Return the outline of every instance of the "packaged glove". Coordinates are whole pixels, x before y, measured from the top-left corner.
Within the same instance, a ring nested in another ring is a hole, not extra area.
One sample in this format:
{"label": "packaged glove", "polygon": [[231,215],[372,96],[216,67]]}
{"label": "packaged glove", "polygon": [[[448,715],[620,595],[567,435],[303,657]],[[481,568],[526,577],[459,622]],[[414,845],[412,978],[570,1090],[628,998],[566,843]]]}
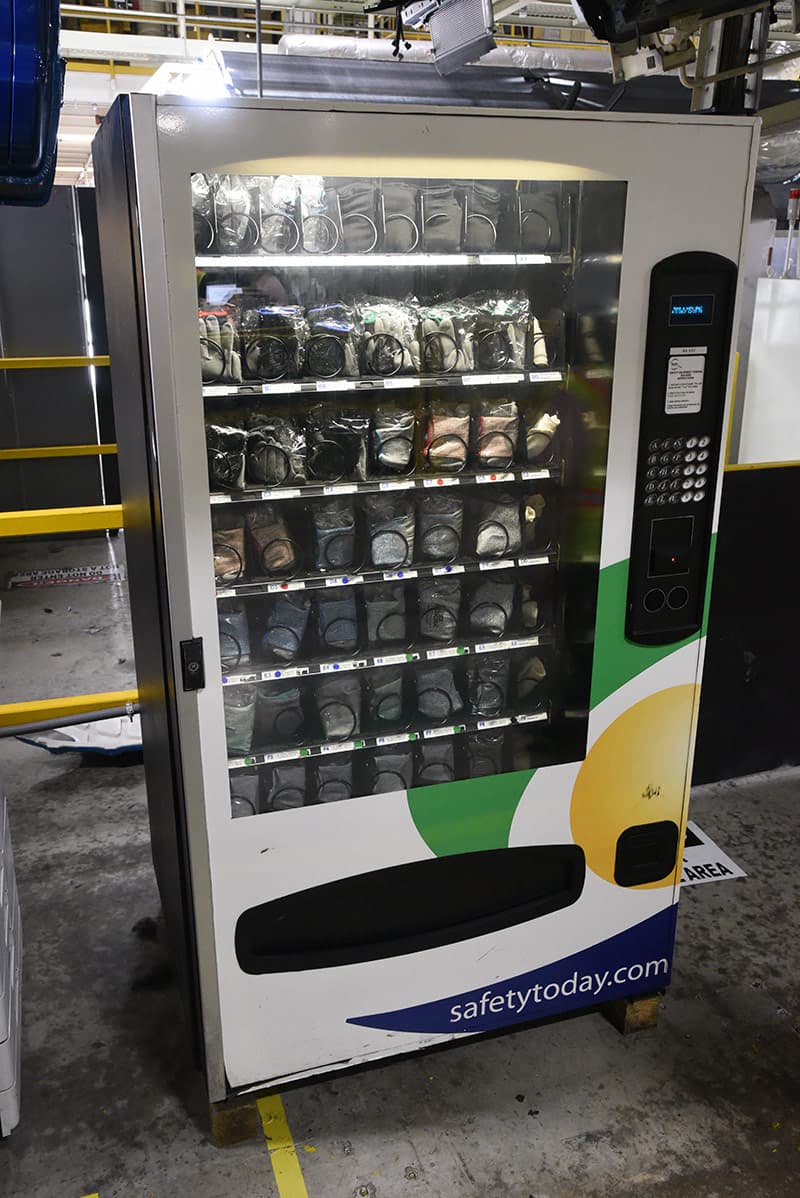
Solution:
{"label": "packaged glove", "polygon": [[472,714],[488,718],[493,718],[501,715],[507,707],[510,676],[510,662],[505,654],[482,655],[482,656],[469,662],[467,670],[467,687],[469,707]]}
{"label": "packaged glove", "polygon": [[432,182],[421,187],[419,197],[422,230],[423,250],[428,253],[457,253],[461,251],[463,236],[463,210],[455,189],[449,182]]}
{"label": "packaged glove", "polygon": [[412,500],[402,492],[395,493],[367,495],[364,500],[370,561],[376,568],[390,570],[409,565],[414,557],[415,529],[414,505]]}
{"label": "packaged glove", "polygon": [[469,452],[470,428],[470,407],[465,403],[433,403],[430,409],[426,436],[425,455],[429,468],[437,473],[455,473],[461,471],[466,465]]}
{"label": "packaged glove", "polygon": [[295,546],[285,521],[281,504],[262,503],[246,512],[245,519],[248,536],[248,548],[251,564],[252,578],[267,578],[292,571],[296,567],[297,558]]}
{"label": "packaged glove", "polygon": [[216,252],[223,254],[247,254],[253,252],[259,242],[259,227],[255,218],[256,209],[250,180],[238,175],[222,174],[216,177],[216,186],[214,192],[214,217],[216,232]]}
{"label": "packaged glove", "polygon": [[390,408],[376,412],[372,419],[371,437],[372,460],[375,474],[408,474],[414,470],[414,437],[416,420],[414,411]]}
{"label": "packaged glove", "polygon": [[532,316],[530,326],[531,352],[532,365],[538,368],[546,368],[550,363],[550,351],[546,337],[537,318]]}
{"label": "packaged glove", "polygon": [[423,371],[438,374],[471,372],[474,368],[474,335],[475,313],[461,300],[420,307],[419,314]]}
{"label": "packaged glove", "polygon": [[229,756],[234,757],[249,754],[252,747],[256,706],[256,688],[252,686],[234,686],[223,688],[223,699],[227,748]]}
{"label": "packaged glove", "polygon": [[384,180],[379,200],[383,238],[383,250],[387,253],[407,254],[420,249],[420,238],[417,188],[411,184],[395,180]]}
{"label": "packaged glove", "polygon": [[317,503],[312,507],[312,515],[315,537],[315,562],[317,569],[325,571],[339,571],[351,568],[355,559],[355,519],[352,499],[346,497],[339,497]]}
{"label": "packaged glove", "polygon": [[465,229],[464,250],[468,253],[490,253],[498,247],[498,236],[505,207],[503,193],[500,188],[489,182],[481,180],[471,183],[464,191],[464,209]]}
{"label": "packaged glove", "polygon": [[314,759],[313,768],[316,802],[323,803],[347,800],[353,796],[353,776],[352,755],[348,753],[339,753],[332,755]]}
{"label": "packaged glove", "polygon": [[225,309],[209,310],[199,309],[198,316],[202,378],[204,383],[221,383],[240,384],[242,380],[242,366],[240,354],[238,350],[238,335],[233,315]]}
{"label": "packaged glove", "polygon": [[559,184],[551,185],[525,181],[521,185],[518,193],[520,234],[520,249],[527,253],[560,253],[562,248],[562,237],[560,213],[561,203],[561,188]]}
{"label": "packaged glove", "polygon": [[300,230],[298,219],[298,189],[296,180],[290,175],[260,177],[257,183],[258,219],[261,249],[268,254],[290,254],[299,248]]}
{"label": "packaged glove", "polygon": [[337,675],[327,675],[315,681],[314,696],[324,741],[347,740],[360,733],[361,717],[361,680],[356,672]]}
{"label": "packaged glove", "polygon": [[338,217],[338,208],[336,192],[327,190],[324,179],[320,176],[299,176],[298,181],[300,198],[302,247],[307,254],[325,254],[333,252],[340,245],[341,233]]}
{"label": "packaged glove", "polygon": [[242,770],[231,773],[230,778],[231,812],[232,819],[251,816],[259,813],[259,793],[260,785],[257,771]]}
{"label": "packaged glove", "polygon": [[423,495],[418,504],[418,529],[419,545],[422,558],[427,561],[452,562],[459,556],[463,523],[463,500],[457,496],[435,491]]}
{"label": "packaged glove", "polygon": [[479,502],[477,506],[477,521],[476,554],[479,558],[499,558],[518,552],[521,546],[521,532],[519,502],[513,495],[502,494]]}
{"label": "packaged glove", "polygon": [[513,464],[516,456],[519,428],[519,415],[517,404],[511,400],[485,402],[482,407],[478,422],[477,453],[480,466],[492,470],[504,470]]}
{"label": "packaged glove", "polygon": [[403,671],[399,668],[385,668],[369,672],[365,676],[365,693],[367,713],[371,726],[382,730],[399,723],[403,714]]}
{"label": "packaged glove", "polygon": [[250,663],[251,654],[249,628],[245,605],[239,600],[230,599],[218,601],[218,623],[222,670],[232,671]]}
{"label": "packaged glove", "polygon": [[475,636],[503,637],[511,620],[513,610],[515,587],[514,582],[499,582],[487,578],[479,584],[469,597],[468,607],[470,632]]}
{"label": "packaged glove", "polygon": [[467,739],[467,756],[469,776],[472,778],[493,776],[504,772],[504,753],[505,731],[500,729],[469,733]]}
{"label": "packaged glove", "polygon": [[523,661],[519,667],[516,674],[517,696],[520,700],[527,699],[545,679],[547,675],[546,667],[539,656],[531,656]]}
{"label": "packaged glove", "polygon": [[342,247],[345,252],[361,254],[369,253],[376,249],[379,239],[378,193],[377,184],[367,179],[355,179],[338,181],[336,188],[342,233]]}
{"label": "packaged glove", "polygon": [[205,430],[206,436],[209,484],[212,491],[242,489],[245,485],[245,449],[246,435],[242,429],[228,426],[207,425]]}
{"label": "packaged glove", "polygon": [[245,572],[245,537],[244,520],[230,509],[230,504],[212,507],[212,537],[215,579],[218,586],[235,583],[243,579]]}
{"label": "packaged glove", "polygon": [[244,368],[247,377],[267,381],[300,378],[307,336],[307,327],[303,309],[294,305],[280,305],[255,302],[249,296],[241,303],[240,330]]}
{"label": "packaged glove", "polygon": [[559,416],[542,413],[533,423],[528,426],[526,434],[526,449],[528,462],[533,462],[547,455],[560,422]]}
{"label": "packaged glove", "polygon": [[413,757],[411,749],[400,746],[385,746],[373,750],[368,767],[372,782],[371,794],[388,793],[406,790],[412,786],[413,776]]}
{"label": "packaged glove", "polygon": [[523,627],[527,629],[536,629],[539,625],[539,605],[533,594],[533,588],[528,584],[523,584],[521,590],[521,601],[520,610]]}
{"label": "packaged glove", "polygon": [[287,810],[304,806],[307,800],[306,765],[305,761],[279,763],[263,771],[262,796],[262,803],[265,811]]}
{"label": "packaged glove", "polygon": [[357,611],[355,593],[351,587],[326,589],[315,594],[315,611],[319,640],[327,653],[349,654],[355,651],[358,641]]}
{"label": "packaged glove", "polygon": [[419,621],[419,634],[422,639],[446,642],[451,641],[457,633],[461,598],[461,582],[459,578],[442,577],[426,582],[420,582],[418,589]]}
{"label": "packaged glove", "polygon": [[580,314],[577,321],[578,329],[579,359],[583,365],[591,367],[603,366],[611,362],[613,355],[606,335],[608,330],[604,327],[601,317],[591,314]]}
{"label": "packaged glove", "polygon": [[417,707],[421,716],[438,724],[444,724],[463,709],[463,699],[455,684],[452,668],[445,665],[418,667],[415,677],[417,692]]}
{"label": "packaged glove", "polygon": [[432,741],[422,741],[419,745],[419,753],[415,775],[415,785],[419,786],[452,782],[455,778],[455,770],[454,749],[452,741],[436,739]]}
{"label": "packaged glove", "polygon": [[336,481],[348,477],[362,482],[367,476],[367,443],[369,427],[369,418],[366,413],[349,410],[339,411],[318,404],[307,413],[306,430],[308,446],[308,472],[312,478],[325,481]]}
{"label": "packaged glove", "polygon": [[202,173],[196,173],[191,176],[191,190],[194,227],[195,254],[207,254],[213,251],[215,234],[213,210],[214,204],[214,186],[209,176]]}
{"label": "packaged glove", "polygon": [[383,646],[394,643],[405,643],[407,638],[406,623],[405,589],[402,583],[385,583],[364,588],[363,597],[366,610],[367,630],[368,643],[372,646]]}
{"label": "packaged glove", "polygon": [[364,371],[367,375],[389,376],[419,373],[421,361],[417,332],[418,324],[416,312],[410,305],[402,302],[382,299],[366,299],[362,302],[361,313],[364,329],[364,343],[363,347]]}
{"label": "packaged glove", "polygon": [[524,524],[523,529],[523,543],[526,549],[532,550],[536,548],[544,549],[547,545],[548,538],[542,520],[546,505],[545,497],[539,493],[525,496],[523,507]]}
{"label": "packaged glove", "polygon": [[309,595],[301,591],[281,593],[271,602],[265,630],[262,639],[262,650],[267,658],[287,662],[293,661],[300,653],[307,627],[311,603]]}
{"label": "packaged glove", "polygon": [[286,484],[306,483],[306,442],[305,433],[294,420],[276,416],[260,416],[254,418],[247,431],[246,452],[246,480],[249,485],[271,488]]}
{"label": "packaged glove", "polygon": [[509,370],[523,370],[526,358],[526,339],[530,313],[530,305],[527,297],[520,293],[505,294],[498,292],[483,292],[467,298],[467,302],[473,304],[477,311],[475,327],[475,350],[476,368],[481,371],[498,372]]}
{"label": "packaged glove", "polygon": [[305,348],[305,374],[324,379],[339,377],[357,377],[359,373],[358,354],[359,327],[354,309],[339,302],[317,307],[307,308],[308,339]]}
{"label": "packaged glove", "polygon": [[262,749],[291,745],[297,742],[302,734],[305,722],[299,686],[294,680],[276,683],[272,682],[258,686],[254,739],[254,749]]}

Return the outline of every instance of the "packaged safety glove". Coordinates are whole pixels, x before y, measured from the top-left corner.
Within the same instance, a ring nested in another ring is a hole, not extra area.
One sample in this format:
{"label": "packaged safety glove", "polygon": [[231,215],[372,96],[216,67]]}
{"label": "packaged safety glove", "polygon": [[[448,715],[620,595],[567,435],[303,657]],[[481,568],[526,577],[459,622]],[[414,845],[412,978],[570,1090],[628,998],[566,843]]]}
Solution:
{"label": "packaged safety glove", "polygon": [[485,402],[482,406],[478,422],[477,451],[479,466],[491,470],[504,470],[512,465],[516,456],[519,431],[519,414],[517,404],[512,400],[494,400]]}
{"label": "packaged safety glove", "polygon": [[470,407],[465,403],[439,403],[431,404],[428,421],[425,449],[425,455],[429,468],[437,473],[456,473],[464,468],[468,460],[470,436]]}
{"label": "packaged safety glove", "polygon": [[195,252],[200,255],[209,253],[213,250],[215,238],[214,213],[214,184],[211,177],[202,173],[196,173],[191,176],[191,188]]}
{"label": "packaged safety glove", "polygon": [[419,621],[419,632],[422,639],[446,642],[450,642],[457,633],[461,598],[461,582],[459,578],[442,577],[420,583],[418,589]]}
{"label": "packaged safety glove", "polygon": [[234,599],[227,599],[218,601],[218,624],[222,670],[233,671],[250,663],[251,652],[248,620],[244,602]]}
{"label": "packaged safety glove", "polygon": [[405,589],[402,583],[387,583],[370,586],[364,589],[363,596],[366,612],[368,642],[372,646],[383,646],[395,643],[404,643],[407,637],[406,628],[406,616]]}
{"label": "packaged safety glove", "polygon": [[479,558],[499,558],[518,552],[521,546],[521,532],[519,502],[515,497],[509,494],[502,494],[477,502],[477,520],[476,553]]}
{"label": "packaged safety glove", "polygon": [[295,546],[288,529],[280,504],[263,503],[256,507],[248,510],[244,516],[248,535],[248,548],[252,577],[257,578],[267,578],[289,572],[295,567],[297,558]]}
{"label": "packaged safety glove", "polygon": [[370,561],[376,568],[390,570],[409,565],[414,558],[415,530],[414,505],[412,500],[403,492],[365,496],[364,503],[367,525]]}
{"label": "packaged safety glove", "polygon": [[259,796],[260,784],[258,772],[254,770],[241,770],[230,773],[231,815],[233,819],[256,815],[259,811]]}
{"label": "packaged safety glove", "polygon": [[301,702],[301,694],[297,682],[291,680],[283,682],[271,682],[262,684],[257,688],[256,717],[253,748],[257,750],[296,744],[302,733],[304,725],[304,715]]}
{"label": "packaged safety glove", "polygon": [[502,637],[506,632],[512,617],[515,591],[514,582],[500,582],[490,579],[485,579],[473,590],[468,599],[469,628],[472,635],[477,636]]}
{"label": "packaged safety glove", "polygon": [[329,653],[351,654],[356,649],[358,638],[357,611],[355,593],[351,587],[336,587],[315,593],[314,599],[315,613],[319,640],[325,651]]}
{"label": "packaged safety glove", "polygon": [[287,810],[304,806],[307,800],[307,788],[306,765],[304,761],[279,763],[264,771],[262,790],[262,803],[265,811]]}
{"label": "packaged safety glove", "polygon": [[300,654],[308,623],[311,601],[309,595],[301,591],[281,593],[271,602],[265,630],[262,639],[262,650],[267,658],[290,663]]}
{"label": "packaged safety glove", "polygon": [[256,689],[252,686],[231,686],[223,689],[223,699],[227,747],[229,756],[248,755],[252,747],[256,706]]}
{"label": "packaged safety glove", "polygon": [[432,182],[421,187],[419,197],[423,246],[425,253],[456,253],[461,251],[463,236],[463,210],[454,186],[447,183]]}
{"label": "packaged safety glove", "polygon": [[277,487],[283,484],[306,483],[306,441],[305,432],[294,420],[271,415],[254,417],[247,430],[245,471],[247,483],[252,486]]}
{"label": "packaged safety glove", "polygon": [[312,254],[328,254],[340,247],[342,235],[336,191],[327,189],[325,181],[321,176],[299,176],[298,180],[301,216],[301,237],[303,251]]}
{"label": "packaged safety glove", "polygon": [[470,778],[493,776],[504,772],[504,764],[503,759],[504,753],[505,733],[504,729],[498,729],[469,733],[467,737],[467,752],[468,770]]}
{"label": "packaged safety glove", "polygon": [[527,181],[522,183],[518,192],[520,236],[520,249],[527,253],[560,253],[562,249],[561,208],[561,185],[549,185]]}
{"label": "packaged safety glove", "polygon": [[361,314],[364,330],[363,352],[364,373],[370,375],[388,376],[419,373],[421,362],[420,349],[417,335],[418,323],[416,311],[408,304],[395,300],[365,298],[361,303]]}
{"label": "packaged safety glove", "polygon": [[204,383],[229,383],[234,385],[242,383],[242,365],[238,345],[239,340],[234,315],[225,309],[207,310],[200,308],[198,316],[202,378]]}
{"label": "packaged safety glove", "polygon": [[377,248],[379,241],[379,196],[377,184],[367,179],[354,179],[337,183],[336,190],[342,230],[342,248],[346,253],[368,254]]}
{"label": "packaged safety glove", "polygon": [[526,357],[526,340],[530,314],[529,300],[521,293],[506,293],[486,291],[466,298],[465,303],[474,305],[477,312],[475,326],[475,350],[476,368],[481,371],[491,372],[518,371],[524,369]]}
{"label": "packaged safety glove", "polygon": [[230,505],[215,505],[212,509],[212,538],[215,580],[218,586],[235,583],[242,580],[245,574],[245,533],[243,517],[230,510]]}
{"label": "packaged safety glove", "polygon": [[418,667],[415,676],[418,710],[421,716],[436,723],[443,724],[463,710],[463,699],[456,686],[452,669],[445,665]]}
{"label": "packaged safety glove", "polygon": [[309,409],[306,421],[306,431],[308,451],[308,472],[311,478],[326,481],[336,481],[343,478],[352,478],[362,482],[367,476],[367,446],[369,427],[369,417],[365,412],[331,409],[322,404]]}
{"label": "packaged safety glove", "polygon": [[291,254],[299,248],[300,238],[297,182],[291,175],[261,177],[257,182],[256,193],[260,248],[268,254]]}
{"label": "packaged safety glove", "polygon": [[409,474],[414,468],[414,437],[416,420],[414,411],[392,408],[387,408],[374,414],[371,429],[371,447],[374,472],[380,474]]}
{"label": "packaged safety glove", "polygon": [[560,419],[556,414],[541,413],[528,427],[526,433],[526,446],[527,458],[529,462],[534,462],[548,455],[555,434],[560,424]]}
{"label": "packaged safety glove", "polygon": [[419,333],[422,356],[422,368],[424,372],[438,374],[471,372],[474,368],[474,352],[473,348],[475,313],[465,302],[457,300],[422,306],[419,310]]}
{"label": "packaged safety glove", "polygon": [[520,700],[528,698],[545,679],[547,675],[546,668],[541,658],[534,655],[524,660],[518,668],[516,677],[517,689],[517,695]]}
{"label": "packaged safety glove", "polygon": [[365,688],[366,708],[369,721],[372,727],[385,728],[396,724],[401,720],[403,712],[403,671],[399,668],[386,668],[372,671],[365,675]]}
{"label": "packaged safety glove", "polygon": [[455,769],[454,748],[451,741],[437,739],[432,741],[422,741],[419,745],[419,753],[416,765],[415,776],[415,785],[419,786],[452,782],[455,778]]}
{"label": "packaged safety glove", "polygon": [[223,254],[245,254],[253,252],[259,241],[259,228],[256,218],[256,209],[251,180],[239,175],[221,174],[216,177],[216,186],[214,190],[214,219],[216,235],[216,252]]}
{"label": "packaged safety glove", "polygon": [[533,587],[529,584],[523,584],[521,590],[521,601],[520,610],[523,626],[527,629],[533,629],[539,627],[540,612],[539,603],[535,597]]}
{"label": "packaged safety glove", "polygon": [[229,426],[206,425],[206,437],[209,484],[212,491],[242,489],[245,485],[245,451],[246,435],[243,429]]}
{"label": "packaged safety glove", "polygon": [[410,789],[413,781],[413,757],[411,749],[400,746],[385,746],[374,750],[369,760],[368,770],[371,783],[371,793],[389,793]]}
{"label": "packaged safety glove", "polygon": [[353,796],[353,772],[352,755],[348,753],[338,753],[314,759],[312,768],[316,802],[323,803],[347,800]]}
{"label": "packaged safety glove", "polygon": [[313,693],[324,741],[347,740],[359,734],[361,725],[361,681],[357,672],[335,675],[327,675],[315,682]]}
{"label": "packaged safety glove", "polygon": [[498,235],[504,212],[504,197],[501,189],[491,183],[481,180],[473,183],[465,188],[463,200],[464,205],[465,227],[464,250],[468,253],[488,253],[498,248]]}
{"label": "packaged safety glove", "polygon": [[418,541],[421,557],[427,561],[452,562],[459,556],[463,523],[463,500],[459,497],[436,491],[422,495],[418,505]]}
{"label": "packaged safety glove", "polygon": [[313,522],[315,539],[315,561],[317,569],[325,571],[340,571],[352,567],[355,559],[355,519],[352,499],[346,497],[338,497],[314,504],[311,513]]}
{"label": "packaged safety glove", "polygon": [[332,303],[317,307],[306,308],[308,335],[305,347],[305,374],[322,379],[341,377],[357,377],[359,373],[358,350],[360,328],[355,309],[342,303]]}
{"label": "packaged safety glove", "polygon": [[384,180],[379,195],[379,203],[383,240],[383,250],[387,253],[407,254],[421,249],[420,238],[418,199],[416,186],[396,180]]}
{"label": "packaged safety glove", "polygon": [[501,715],[507,707],[510,672],[510,663],[506,654],[493,654],[470,660],[467,670],[467,688],[469,709],[473,715],[489,718],[494,718]]}
{"label": "packaged safety glove", "polygon": [[298,378],[301,374],[308,331],[303,308],[295,305],[281,305],[263,302],[248,296],[241,300],[239,326],[244,368],[246,377],[271,382]]}

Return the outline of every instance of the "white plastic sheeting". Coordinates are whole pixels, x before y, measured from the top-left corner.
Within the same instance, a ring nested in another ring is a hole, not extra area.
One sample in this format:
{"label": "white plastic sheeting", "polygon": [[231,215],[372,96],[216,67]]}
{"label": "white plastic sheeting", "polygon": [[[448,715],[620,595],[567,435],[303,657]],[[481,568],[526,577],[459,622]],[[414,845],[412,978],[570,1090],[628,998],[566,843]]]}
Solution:
{"label": "white plastic sheeting", "polygon": [[0,779],[0,1137],[8,1136],[18,1124],[20,1111],[21,1046],[21,973],[22,939],[20,913],[15,878],[6,800]]}

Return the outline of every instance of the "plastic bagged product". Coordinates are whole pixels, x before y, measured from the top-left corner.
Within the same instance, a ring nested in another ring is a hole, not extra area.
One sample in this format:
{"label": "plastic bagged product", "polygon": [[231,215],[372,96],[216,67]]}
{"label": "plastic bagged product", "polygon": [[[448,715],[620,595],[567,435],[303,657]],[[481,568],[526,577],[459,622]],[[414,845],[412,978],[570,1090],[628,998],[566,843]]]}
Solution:
{"label": "plastic bagged product", "polygon": [[418,504],[418,540],[421,556],[425,561],[452,562],[459,556],[463,523],[463,500],[459,497],[436,491],[423,495]]}
{"label": "plastic bagged product", "polygon": [[196,254],[206,254],[212,251],[215,239],[214,212],[214,185],[210,176],[202,173],[196,173],[191,176],[191,189],[194,230],[194,242]]}
{"label": "plastic bagged product", "polygon": [[510,399],[483,403],[478,422],[477,453],[480,466],[493,470],[503,470],[512,465],[516,456],[519,431],[519,411],[516,403]]}
{"label": "plastic bagged product", "polygon": [[351,568],[355,560],[355,520],[353,502],[349,497],[339,497],[314,504],[311,511],[315,537],[315,562],[317,569],[325,571],[338,571]]}
{"label": "plastic bagged product", "polygon": [[254,418],[247,431],[245,471],[247,484],[272,488],[285,484],[306,483],[306,439],[304,430],[293,420],[277,416],[260,416]]}
{"label": "plastic bagged product", "polygon": [[229,756],[233,757],[248,754],[252,747],[256,709],[256,687],[245,685],[223,688],[223,700],[227,748]]}
{"label": "plastic bagged product", "polygon": [[281,504],[263,503],[246,511],[245,520],[248,536],[248,549],[253,579],[289,573],[295,568],[297,561],[296,549],[285,520]]}
{"label": "plastic bagged product", "polygon": [[379,197],[379,203],[383,240],[383,250],[387,253],[406,254],[420,250],[420,223],[417,190],[414,185],[396,180],[384,180]]}
{"label": "plastic bagged product", "polygon": [[216,236],[216,252],[223,254],[251,254],[259,243],[259,227],[256,218],[256,208],[252,187],[252,181],[242,176],[229,174],[216,175],[214,194],[214,220]]}
{"label": "plastic bagged product", "polygon": [[233,512],[228,504],[212,507],[212,538],[215,580],[218,586],[235,583],[242,580],[245,574],[245,531],[243,517]]}
{"label": "plastic bagged product", "polygon": [[403,714],[403,672],[400,668],[379,669],[365,675],[365,687],[366,709],[372,726],[385,727],[398,724]]}
{"label": "plastic bagged product", "polygon": [[342,303],[333,303],[306,309],[306,318],[308,326],[308,337],[305,347],[305,374],[326,380],[337,377],[357,377],[359,373],[358,348],[360,330],[354,309]]}
{"label": "plastic bagged product", "polygon": [[303,309],[295,305],[280,305],[260,302],[248,296],[241,304],[240,331],[244,372],[247,377],[272,382],[298,378],[301,373],[307,336],[307,327]]}
{"label": "plastic bagged product", "polygon": [[524,500],[523,511],[524,524],[523,529],[523,543],[527,549],[546,548],[547,538],[542,529],[541,520],[546,507],[546,502],[544,496],[540,494],[526,495]]}
{"label": "plastic bagged product", "polygon": [[501,558],[508,554],[518,553],[522,543],[519,506],[519,501],[512,495],[505,493],[477,503],[477,515],[476,554],[479,558]]}
{"label": "plastic bagged product", "polygon": [[250,663],[251,651],[248,619],[244,603],[236,599],[219,600],[218,607],[218,622],[221,662],[223,670],[235,670]]}
{"label": "plastic bagged product", "polygon": [[452,741],[436,739],[432,741],[422,741],[419,746],[419,753],[415,773],[415,785],[419,786],[452,782],[456,777],[454,747]]}
{"label": "plastic bagged product", "polygon": [[404,492],[368,495],[364,498],[370,561],[376,568],[390,570],[409,565],[414,558],[415,530],[414,503]]}
{"label": "plastic bagged product", "polygon": [[560,253],[562,248],[561,211],[561,184],[549,185],[532,182],[522,182],[518,193],[520,248],[525,253]]}
{"label": "plastic bagged product", "polygon": [[201,367],[203,383],[227,383],[235,385],[242,382],[242,364],[238,346],[238,332],[233,314],[225,308],[208,310],[200,308],[198,312],[198,324],[200,344]]}
{"label": "plastic bagged product", "polygon": [[469,405],[465,403],[433,403],[430,409],[427,428],[425,455],[428,466],[437,473],[457,473],[466,466],[469,453],[471,415]]}
{"label": "plastic bagged product", "polygon": [[468,297],[466,301],[476,307],[475,335],[475,349],[476,369],[489,372],[522,370],[525,365],[527,332],[530,313],[530,305],[527,297],[520,293],[505,294],[487,291]]}
{"label": "plastic bagged product", "polygon": [[533,367],[544,368],[550,365],[550,350],[547,339],[536,316],[532,316],[530,325],[531,356]]}
{"label": "plastic bagged product", "polygon": [[369,428],[369,417],[365,412],[329,409],[323,405],[318,405],[309,410],[306,421],[306,430],[308,449],[308,473],[311,478],[326,481],[337,481],[343,478],[353,478],[359,481],[365,480],[367,475],[367,443]]}
{"label": "plastic bagged product", "polygon": [[493,776],[504,772],[504,764],[503,759],[504,753],[505,731],[500,729],[469,733],[467,739],[467,756],[468,770],[470,778]]}
{"label": "plastic bagged product", "polygon": [[353,774],[352,755],[348,753],[340,753],[315,759],[312,767],[316,801],[322,803],[346,800],[353,796]]}
{"label": "plastic bagged product", "polygon": [[358,642],[358,629],[356,599],[353,589],[348,587],[324,589],[314,595],[314,599],[317,630],[320,641],[326,652],[348,654],[355,650]]}
{"label": "plastic bagged product", "polygon": [[515,584],[511,582],[498,582],[492,579],[485,579],[474,590],[469,597],[468,604],[469,624],[470,632],[475,636],[487,636],[499,638],[505,634],[512,617],[515,591]]}
{"label": "plastic bagged product", "polygon": [[338,205],[335,191],[328,191],[322,176],[299,176],[298,180],[301,222],[301,242],[304,252],[312,254],[325,254],[333,252],[340,246],[342,233],[339,222]]}
{"label": "plastic bagged product", "polygon": [[538,602],[534,596],[533,587],[529,584],[523,584],[521,590],[521,603],[520,608],[522,623],[526,629],[536,629],[539,625],[540,615],[540,611]]}
{"label": "plastic bagged product", "polygon": [[446,665],[418,667],[415,676],[418,710],[421,716],[438,724],[444,724],[463,709],[463,699],[456,686],[452,668]]}
{"label": "plastic bagged product", "polygon": [[290,175],[260,177],[256,184],[257,214],[260,248],[268,254],[290,254],[298,249],[300,241],[300,227],[298,217],[298,189],[296,180]]}
{"label": "plastic bagged product", "polygon": [[302,591],[281,593],[271,602],[265,630],[262,639],[262,650],[267,658],[285,662],[293,661],[300,653],[307,628],[311,603],[310,597]]}
{"label": "plastic bagged product", "polygon": [[372,784],[371,793],[390,793],[410,789],[413,781],[413,757],[411,748],[400,745],[380,747],[374,750],[369,761],[369,769]]}
{"label": "plastic bagged product", "polygon": [[517,669],[516,678],[517,697],[521,700],[528,698],[545,679],[547,675],[547,671],[543,661],[540,657],[534,655],[525,659]]}
{"label": "plastic bagged product", "polygon": [[419,332],[423,371],[438,374],[471,372],[474,368],[474,333],[475,313],[461,300],[424,306],[419,309]]}
{"label": "plastic bagged product", "polygon": [[467,670],[467,687],[469,707],[472,714],[483,717],[492,718],[501,715],[507,706],[510,677],[510,661],[504,653],[482,656],[469,662]]}
{"label": "plastic bagged product", "polygon": [[329,741],[347,740],[360,733],[361,717],[361,682],[357,672],[337,675],[326,675],[320,681],[315,680],[314,698],[324,740]]}
{"label": "plastic bagged product", "polygon": [[290,745],[298,742],[302,735],[305,721],[299,685],[293,680],[261,684],[257,689],[256,714],[254,738],[254,749],[277,747]]}
{"label": "plastic bagged product", "polygon": [[363,596],[366,612],[368,643],[372,646],[379,646],[406,641],[406,618],[405,589],[402,583],[384,583],[365,588]]}
{"label": "plastic bagged product", "polygon": [[294,809],[304,806],[307,801],[307,788],[306,765],[304,761],[277,763],[269,769],[263,771],[262,794],[262,804],[265,811],[272,811]]}
{"label": "plastic bagged product", "polygon": [[461,597],[461,579],[444,577],[420,583],[418,588],[419,626],[420,638],[444,642],[450,642],[457,634]]}
{"label": "plastic bagged product", "polygon": [[560,419],[556,414],[541,413],[528,427],[526,431],[526,445],[527,461],[532,462],[540,459],[548,453],[556,432],[560,424]]}
{"label": "plastic bagged product", "polygon": [[364,373],[368,375],[390,376],[419,373],[421,362],[420,350],[417,335],[418,322],[415,310],[406,302],[384,299],[365,299],[360,303],[364,330],[363,353]]}
{"label": "plastic bagged product", "polygon": [[243,770],[230,773],[231,815],[233,819],[251,816],[257,814],[259,810],[259,793],[260,785],[257,771]]}
{"label": "plastic bagged product", "polygon": [[341,181],[337,184],[336,191],[342,234],[342,248],[345,252],[361,254],[369,253],[376,249],[379,241],[378,188],[373,181],[366,179],[355,179],[347,181]]}
{"label": "plastic bagged product", "polygon": [[423,248],[426,253],[457,253],[461,251],[463,239],[463,210],[456,190],[449,182],[435,182],[420,187],[419,200]]}
{"label": "plastic bagged product", "polygon": [[468,253],[490,253],[498,247],[498,237],[505,207],[503,191],[488,181],[477,181],[465,188],[463,196],[464,210],[464,250]]}
{"label": "plastic bagged product", "polygon": [[410,410],[389,408],[382,411],[376,411],[372,419],[371,440],[372,461],[375,474],[408,474],[414,470],[414,437],[416,422],[415,413]]}
{"label": "plastic bagged product", "polygon": [[245,451],[246,435],[243,429],[229,426],[207,425],[205,429],[209,478],[209,485],[212,491],[242,489],[245,485]]}

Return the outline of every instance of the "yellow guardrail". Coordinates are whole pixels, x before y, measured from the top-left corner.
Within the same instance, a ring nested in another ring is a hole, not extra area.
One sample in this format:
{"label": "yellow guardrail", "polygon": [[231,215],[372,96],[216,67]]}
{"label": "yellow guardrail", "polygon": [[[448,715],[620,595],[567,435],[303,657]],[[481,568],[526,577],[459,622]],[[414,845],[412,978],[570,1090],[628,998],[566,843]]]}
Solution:
{"label": "yellow guardrail", "polygon": [[15,461],[54,458],[61,458],[110,455],[116,455],[118,451],[117,445],[113,443],[104,444],[49,446],[0,449],[0,461]]}
{"label": "yellow guardrail", "polygon": [[34,700],[0,705],[0,727],[6,728],[54,719],[59,719],[138,703],[139,695],[136,689],[39,700]]}
{"label": "yellow guardrail", "polygon": [[124,524],[122,504],[0,512],[0,537],[26,537],[122,528]]}
{"label": "yellow guardrail", "polygon": [[95,366],[96,367],[110,366],[110,357],[106,355],[94,356],[37,357],[12,357],[0,358],[0,370],[47,369],[57,369]]}

